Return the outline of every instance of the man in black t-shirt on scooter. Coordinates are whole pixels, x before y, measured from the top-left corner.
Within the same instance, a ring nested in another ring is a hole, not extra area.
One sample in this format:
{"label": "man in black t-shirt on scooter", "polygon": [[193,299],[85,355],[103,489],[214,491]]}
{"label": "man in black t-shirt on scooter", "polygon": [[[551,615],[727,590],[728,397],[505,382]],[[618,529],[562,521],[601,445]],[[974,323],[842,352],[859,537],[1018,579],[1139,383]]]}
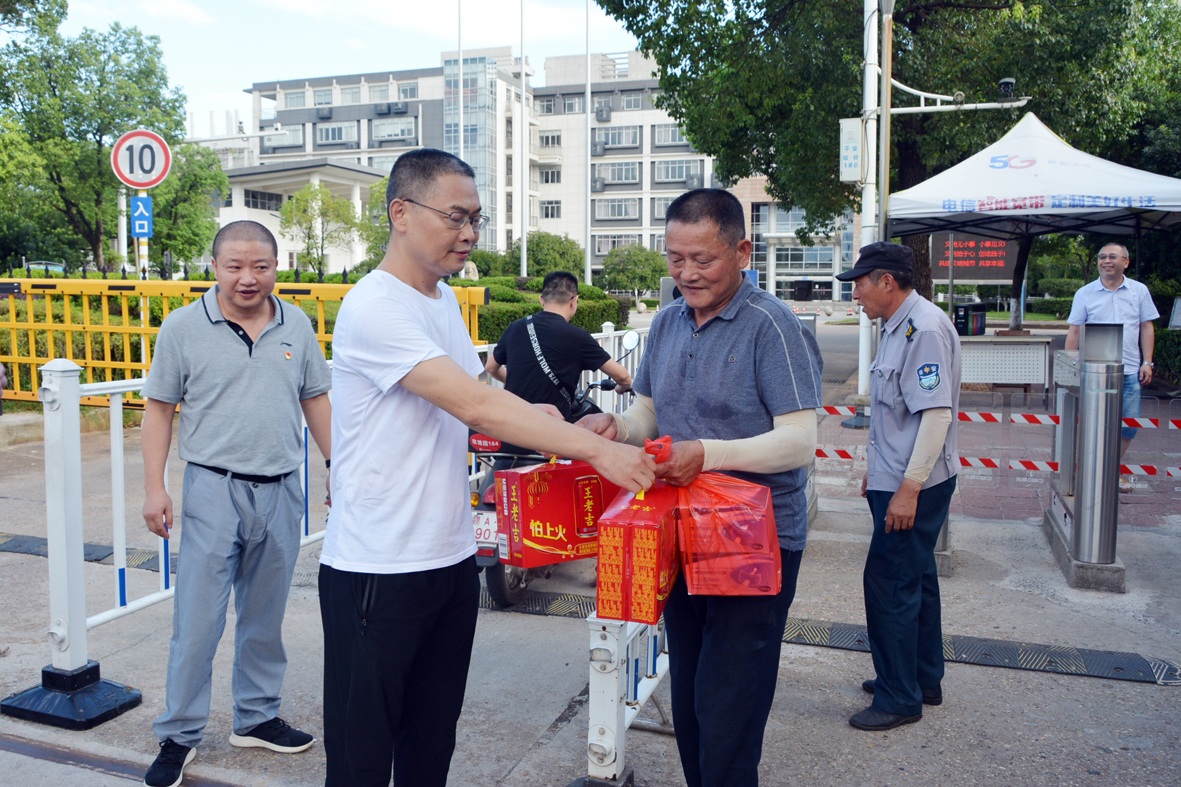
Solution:
{"label": "man in black t-shirt on scooter", "polygon": [[532,403],[546,403],[555,406],[569,421],[580,375],[584,370],[600,370],[617,382],[617,393],[625,393],[631,389],[632,376],[624,366],[613,359],[586,330],[568,323],[578,309],[578,279],[567,271],[554,271],[545,277],[541,294],[542,311],[514,322],[506,329],[486,364],[488,374],[503,383],[508,391]]}

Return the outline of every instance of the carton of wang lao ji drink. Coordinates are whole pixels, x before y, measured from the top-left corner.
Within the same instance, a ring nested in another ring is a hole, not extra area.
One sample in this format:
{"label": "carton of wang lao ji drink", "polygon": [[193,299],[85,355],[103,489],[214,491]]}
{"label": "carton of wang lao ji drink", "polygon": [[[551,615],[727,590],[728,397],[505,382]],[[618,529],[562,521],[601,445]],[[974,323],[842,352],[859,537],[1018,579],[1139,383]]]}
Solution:
{"label": "carton of wang lao ji drink", "polygon": [[678,574],[677,531],[678,505],[677,488],[658,480],[642,497],[622,490],[599,520],[600,542],[597,583],[597,615],[606,618],[655,624],[659,619]]}

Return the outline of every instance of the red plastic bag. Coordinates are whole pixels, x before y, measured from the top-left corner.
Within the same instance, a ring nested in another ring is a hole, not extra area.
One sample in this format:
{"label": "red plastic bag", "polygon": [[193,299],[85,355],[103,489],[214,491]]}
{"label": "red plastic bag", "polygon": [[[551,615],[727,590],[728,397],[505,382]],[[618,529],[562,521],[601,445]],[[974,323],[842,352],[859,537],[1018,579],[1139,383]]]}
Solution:
{"label": "red plastic bag", "polygon": [[690,595],[774,595],[780,591],[782,584],[781,559],[770,491],[768,487],[744,481],[717,472],[706,472],[700,474],[689,486],[680,488],[678,499],[680,510],[678,528],[682,568]]}

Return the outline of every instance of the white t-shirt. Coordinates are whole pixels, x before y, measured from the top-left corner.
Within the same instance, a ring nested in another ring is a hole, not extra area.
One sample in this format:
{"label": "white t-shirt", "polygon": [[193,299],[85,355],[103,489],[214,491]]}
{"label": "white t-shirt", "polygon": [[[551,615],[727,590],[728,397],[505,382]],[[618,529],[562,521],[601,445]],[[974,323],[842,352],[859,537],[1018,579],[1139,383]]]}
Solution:
{"label": "white t-shirt", "polygon": [[363,277],[343,300],[333,335],[332,503],[320,562],[342,571],[383,574],[415,572],[451,566],[476,553],[470,513],[467,459],[467,427],[448,413],[402,387],[398,382],[420,362],[447,355],[475,378],[483,370],[450,287],[439,283],[439,299],[430,299],[389,273],[374,271]]}

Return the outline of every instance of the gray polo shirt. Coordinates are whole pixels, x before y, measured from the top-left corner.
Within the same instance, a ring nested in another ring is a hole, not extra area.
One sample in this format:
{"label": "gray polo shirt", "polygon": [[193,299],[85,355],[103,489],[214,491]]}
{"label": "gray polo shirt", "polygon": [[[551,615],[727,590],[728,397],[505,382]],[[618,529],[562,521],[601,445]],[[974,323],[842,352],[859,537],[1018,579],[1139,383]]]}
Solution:
{"label": "gray polo shirt", "polygon": [[895,492],[900,488],[914,448],[923,409],[951,407],[952,421],[946,436],[942,452],[923,488],[929,488],[958,474],[957,429],[961,380],[959,338],[947,314],[913,290],[886,323],[876,357],[871,367],[871,421],[868,445],[868,490]]}
{"label": "gray polo shirt", "polygon": [[[734,440],[757,436],[772,430],[774,416],[821,406],[821,356],[815,339],[783,302],[744,279],[741,288],[721,313],[699,328],[682,297],[655,315],[634,387],[637,392],[653,398],[660,435],[671,435],[675,441],[706,439]],[[726,471],[727,475],[770,487],[781,548],[800,551],[806,546],[807,510],[805,493],[806,468],[771,474]]]}
{"label": "gray polo shirt", "polygon": [[172,404],[180,403],[179,454],[183,460],[252,475],[279,475],[292,471],[304,461],[301,401],[326,393],[331,389],[331,375],[308,317],[301,309],[271,296],[275,314],[250,348],[223,316],[218,305],[216,284],[198,300],[170,313],[161,326],[143,396]]}

